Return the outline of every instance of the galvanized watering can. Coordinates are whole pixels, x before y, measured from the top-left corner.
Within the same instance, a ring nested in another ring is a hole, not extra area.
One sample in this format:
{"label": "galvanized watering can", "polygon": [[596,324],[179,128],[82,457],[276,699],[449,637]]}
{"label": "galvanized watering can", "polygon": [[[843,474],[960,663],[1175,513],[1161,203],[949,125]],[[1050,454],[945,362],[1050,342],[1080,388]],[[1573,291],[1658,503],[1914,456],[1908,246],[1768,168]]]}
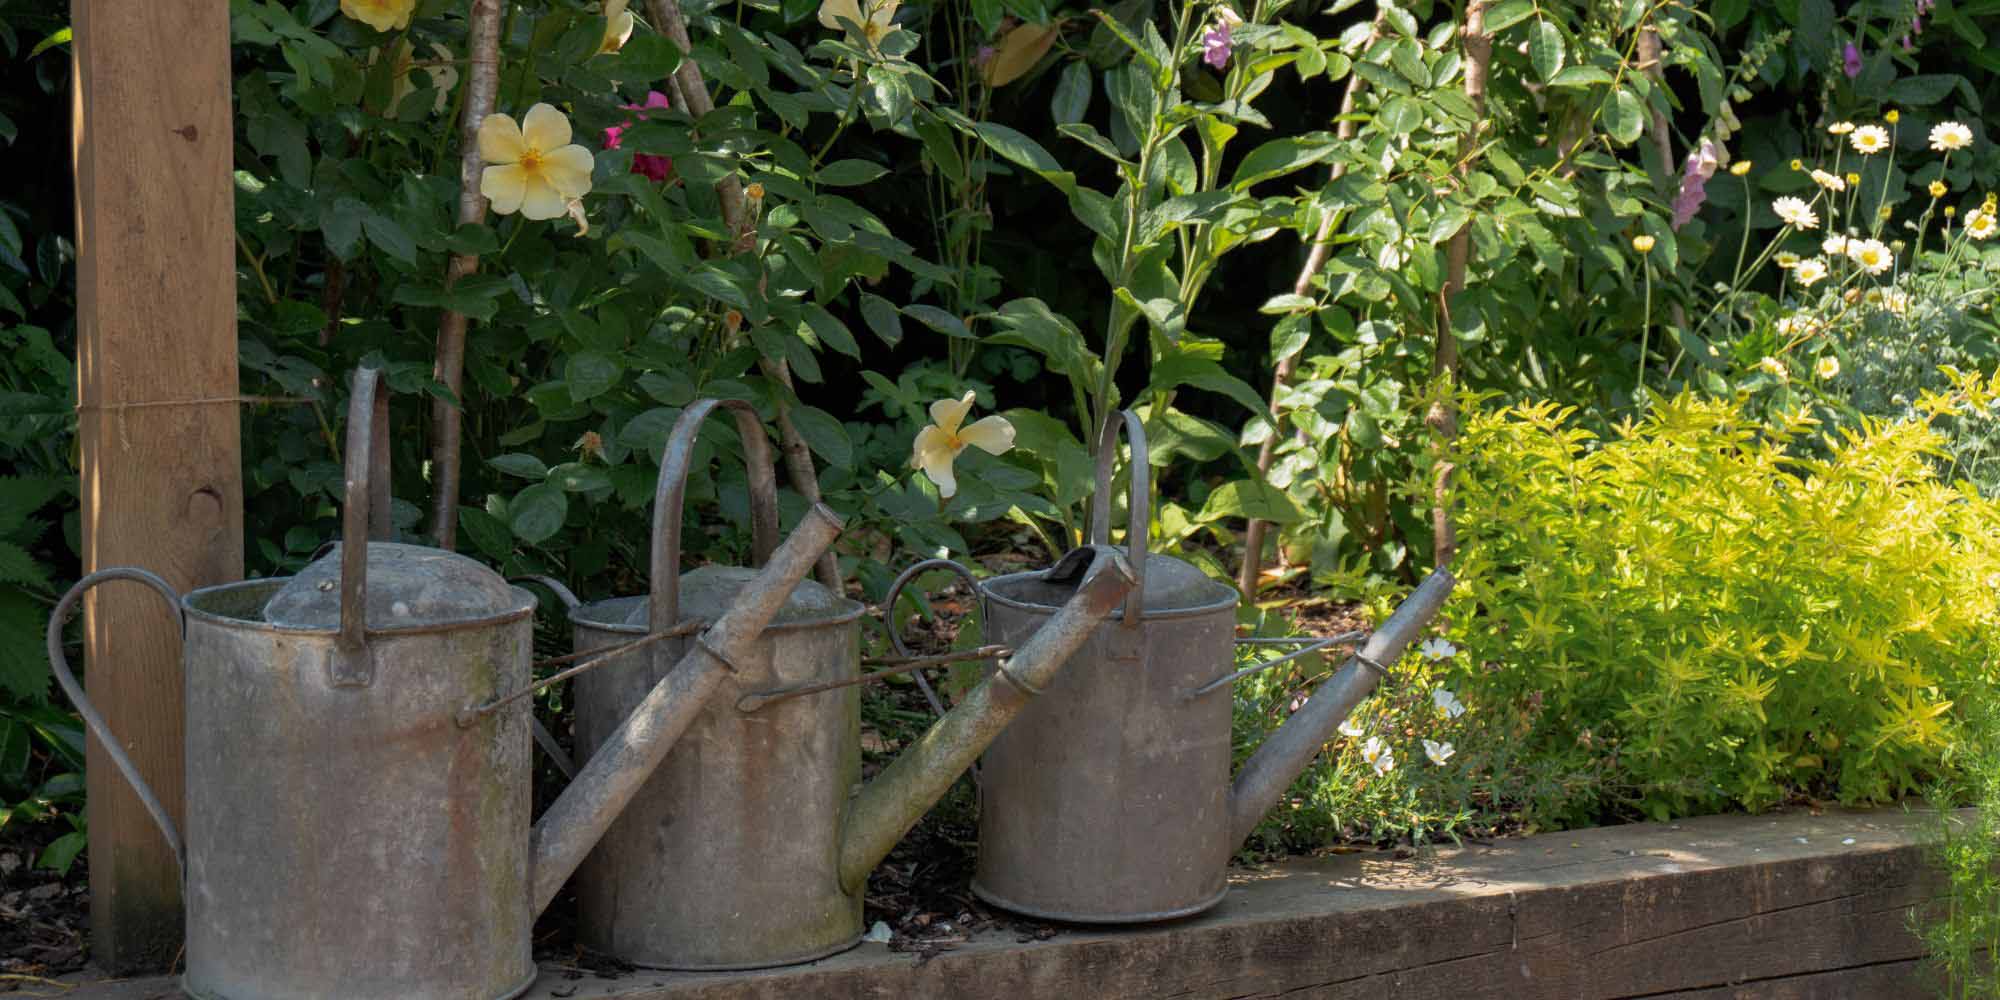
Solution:
{"label": "galvanized watering can", "polygon": [[[1127,560],[1138,580],[1115,619],[1100,625],[1073,665],[988,750],[982,762],[979,854],[973,892],[1007,910],[1041,918],[1088,923],[1144,922],[1192,915],[1219,903],[1226,891],[1225,870],[1231,855],[1344,719],[1435,614],[1453,583],[1442,569],[1422,584],[1343,669],[1322,684],[1231,780],[1231,680],[1264,666],[1232,674],[1236,592],[1182,560],[1146,551],[1150,488],[1143,425],[1129,410],[1122,416],[1132,455]],[[982,584],[989,641],[1005,643],[1036,630],[1068,595],[1074,572],[1065,559],[1050,570],[998,576]],[[1110,423],[1100,442],[1091,539],[1098,547],[1108,542],[1111,470],[1119,424]]]}
{"label": "galvanized watering can", "polygon": [[[765,633],[734,660],[734,673],[578,872],[581,938],[587,946],[641,966],[680,969],[743,969],[809,961],[852,947],[863,934],[863,891],[868,873],[993,738],[1055,674],[1133,583],[1121,557],[1100,558],[1064,604],[984,683],[880,775],[859,789],[859,604],[810,581],[800,583]],[[676,424],[665,453],[655,509],[651,594],[573,606],[570,614],[579,653],[718,614],[737,601],[748,570],[712,567],[679,574],[683,489],[700,422],[718,407],[732,410],[746,448],[756,550],[764,552],[777,514],[769,446],[753,410],[743,403],[706,400],[692,405]],[[672,658],[664,642],[651,652],[631,651],[576,682],[578,747],[595,747]]]}
{"label": "galvanized watering can", "polygon": [[[348,428],[344,544],[293,578],[246,581],[177,595],[159,576],[129,567],[93,572],[65,594],[51,618],[47,645],[58,680],[180,856],[187,921],[185,990],[196,997],[234,1000],[323,997],[481,1000],[518,996],[532,982],[531,923],[688,721],[837,533],[839,519],[817,507],[724,616],[696,640],[669,683],[650,692],[538,825],[530,830],[529,691],[533,597],[471,560],[439,550],[372,540],[388,536],[387,411],[376,371],[356,374]],[[178,609],[184,634],[187,838],[185,842],[77,684],[62,654],[62,626],[89,587],[118,578],[149,584]]]}

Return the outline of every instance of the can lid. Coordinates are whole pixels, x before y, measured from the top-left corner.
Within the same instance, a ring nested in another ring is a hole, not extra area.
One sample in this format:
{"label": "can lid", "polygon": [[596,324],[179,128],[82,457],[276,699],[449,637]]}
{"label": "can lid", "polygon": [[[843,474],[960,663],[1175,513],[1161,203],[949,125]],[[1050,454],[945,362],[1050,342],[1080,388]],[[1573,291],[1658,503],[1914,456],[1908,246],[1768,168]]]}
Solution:
{"label": "can lid", "polygon": [[[1188,561],[1153,551],[1145,556],[1142,599],[1143,614],[1229,607],[1237,602],[1236,589],[1214,579]],[[1084,546],[1071,551],[1045,571],[1013,574],[987,581],[986,588],[995,596],[1018,603],[1051,608],[1059,607],[1069,599],[1099,549],[1119,551],[1102,546]],[[1112,618],[1122,618],[1123,610],[1113,612]]]}
{"label": "can lid", "polygon": [[[370,629],[394,629],[440,625],[491,617],[519,610],[529,601],[494,570],[466,556],[432,547],[386,542],[367,543],[366,626]],[[308,628],[338,628],[340,624],[342,546],[337,544],[284,585],[264,606],[264,620],[282,626]]]}
{"label": "can lid", "polygon": [[[734,604],[736,596],[755,576],[758,571],[748,568],[711,565],[698,568],[680,575],[680,613],[683,620],[715,621]],[[792,591],[781,609],[772,621],[772,625],[815,624],[851,616],[861,610],[861,605],[812,580],[802,580]],[[644,627],[648,625],[649,602],[640,599],[627,614],[624,624]]]}

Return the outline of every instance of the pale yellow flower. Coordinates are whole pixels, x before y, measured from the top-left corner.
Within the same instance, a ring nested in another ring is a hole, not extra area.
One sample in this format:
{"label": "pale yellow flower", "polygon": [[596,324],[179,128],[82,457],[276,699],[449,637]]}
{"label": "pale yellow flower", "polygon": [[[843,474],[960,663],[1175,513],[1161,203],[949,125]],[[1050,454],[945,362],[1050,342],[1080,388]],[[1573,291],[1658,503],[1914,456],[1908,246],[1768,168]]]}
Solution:
{"label": "pale yellow flower", "polygon": [[2000,218],[1990,211],[1981,209],[1968,214],[1965,221],[1965,231],[1971,238],[1982,241],[1993,237],[2000,228]]}
{"label": "pale yellow flower", "polygon": [[1819,359],[1814,368],[1814,375],[1822,380],[1834,378],[1839,374],[1841,367],[1836,357],[1829,355]]}
{"label": "pale yellow flower", "polygon": [[1781,381],[1788,381],[1789,373],[1784,363],[1777,358],[1772,356],[1764,356],[1758,364],[1759,369]]}
{"label": "pale yellow flower", "polygon": [[1829,125],[1826,130],[1833,135],[1844,135],[1855,131],[1856,127],[1853,123],[1846,121],[1841,121]]}
{"label": "pale yellow flower", "polygon": [[1899,110],[1891,109],[1885,112],[1884,117],[1885,121],[1890,124],[1895,124],[1899,122],[1900,117]]}
{"label": "pale yellow flower", "polygon": [[851,43],[864,44],[871,50],[894,29],[892,22],[902,0],[823,0],[818,10],[818,20],[825,28],[842,31],[846,27],[841,20],[849,21],[863,32],[862,37],[857,39],[850,30],[847,40]]}
{"label": "pale yellow flower", "polygon": [[1655,237],[1645,234],[1641,234],[1632,238],[1631,244],[1633,249],[1640,254],[1646,254],[1653,250],[1656,244]]}
{"label": "pale yellow flower", "polygon": [[1934,180],[1928,184],[1928,191],[1932,198],[1941,198],[1947,193],[1948,189],[1947,185],[1940,180]]}
{"label": "pale yellow flower", "polygon": [[1793,278],[1803,287],[1808,287],[1825,278],[1828,272],[1827,265],[1821,260],[1816,258],[1799,261],[1792,269]]}
{"label": "pale yellow flower", "polygon": [[1888,148],[1890,141],[1887,131],[1880,126],[1868,125],[1855,129],[1849,139],[1851,145],[1857,152],[1868,155],[1880,152]]}
{"label": "pale yellow flower", "polygon": [[1740,177],[1745,176],[1752,169],[1752,161],[1748,160],[1741,160],[1730,166],[1729,170],[1732,175]]}
{"label": "pale yellow flower", "polygon": [[1886,271],[1893,265],[1894,256],[1890,248],[1879,240],[1870,239],[1850,241],[1846,253],[1852,261],[1870,275],[1877,275]]}
{"label": "pale yellow flower", "polygon": [[1784,223],[1797,229],[1806,230],[1815,228],[1818,224],[1818,218],[1806,202],[1796,197],[1787,196],[1775,199],[1772,204],[1773,210]]}
{"label": "pale yellow flower", "polygon": [[1930,148],[1935,151],[1946,152],[1965,148],[1970,146],[1973,140],[1972,132],[1966,125],[1956,122],[1943,122],[1933,127],[1929,134]]}
{"label": "pale yellow flower", "polygon": [[1836,192],[1846,190],[1847,182],[1838,176],[1823,170],[1815,169],[1810,172],[1811,179],[1823,189]]}
{"label": "pale yellow flower", "polygon": [[627,9],[629,0],[605,0],[602,12],[607,21],[604,35],[597,50],[598,54],[614,53],[620,50],[633,33],[635,26],[635,16]]}
{"label": "pale yellow flower", "polygon": [[1859,185],[1861,182],[1861,177],[1858,173],[1850,172],[1845,175],[1846,184],[1853,185]]}
{"label": "pale yellow flower", "polygon": [[490,114],[480,122],[477,148],[487,165],[482,173],[480,191],[497,215],[518,212],[530,220],[548,220],[566,215],[569,203],[591,192],[593,157],[585,147],[570,142],[572,127],[564,115],[544,102],[530,108],[519,125],[508,114]]}
{"label": "pale yellow flower", "polygon": [[369,25],[377,31],[384,32],[408,28],[417,0],[341,0],[340,6],[342,13],[350,18]]}
{"label": "pale yellow flower", "polygon": [[912,467],[921,468],[938,487],[941,496],[948,499],[957,493],[952,462],[971,444],[991,454],[1000,455],[1012,448],[1016,431],[1005,418],[996,415],[985,417],[967,426],[962,426],[976,396],[969,390],[958,400],[938,400],[930,405],[930,415],[933,422],[918,433],[913,445]]}

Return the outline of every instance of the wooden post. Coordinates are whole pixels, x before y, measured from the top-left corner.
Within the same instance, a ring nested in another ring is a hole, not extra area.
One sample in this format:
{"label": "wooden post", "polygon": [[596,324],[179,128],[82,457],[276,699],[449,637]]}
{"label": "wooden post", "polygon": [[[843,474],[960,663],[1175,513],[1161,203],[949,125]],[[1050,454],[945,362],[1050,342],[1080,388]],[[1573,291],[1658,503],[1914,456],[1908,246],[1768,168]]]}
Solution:
{"label": "wooden post", "polygon": [[[78,380],[84,570],[127,564],[149,568],[183,589],[241,578],[243,526],[235,306],[231,83],[228,6],[223,0],[74,0],[74,151],[78,261]],[[86,687],[172,815],[181,818],[184,795],[182,670],[176,621],[158,598],[140,588],[115,584],[95,590],[85,606]],[[144,810],[93,739],[87,769],[93,956],[109,972],[167,967],[180,950],[182,925],[177,863]]]}

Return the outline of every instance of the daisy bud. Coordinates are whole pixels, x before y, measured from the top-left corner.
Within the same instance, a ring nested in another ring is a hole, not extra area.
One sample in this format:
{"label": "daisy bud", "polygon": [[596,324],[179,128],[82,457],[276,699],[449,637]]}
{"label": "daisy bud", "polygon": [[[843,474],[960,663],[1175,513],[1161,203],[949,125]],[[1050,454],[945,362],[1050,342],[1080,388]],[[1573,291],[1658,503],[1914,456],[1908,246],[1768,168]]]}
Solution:
{"label": "daisy bud", "polygon": [[1746,160],[1741,160],[1734,164],[1729,168],[1732,175],[1740,177],[1747,175],[1752,166],[1752,161]]}
{"label": "daisy bud", "polygon": [[1642,234],[1632,238],[1631,243],[1633,249],[1640,254],[1647,254],[1655,248],[1656,241],[1654,236]]}
{"label": "daisy bud", "polygon": [[1895,124],[1900,120],[1900,115],[1897,110],[1891,109],[1884,113],[1884,120],[1890,124]]}
{"label": "daisy bud", "polygon": [[1877,213],[1879,218],[1886,221],[1892,216],[1894,210],[1889,206],[1885,205],[1878,208]]}
{"label": "daisy bud", "polygon": [[1946,206],[1944,210],[1944,214],[1946,218],[1953,218],[1956,214],[1956,210],[1955,206]]}
{"label": "daisy bud", "polygon": [[1804,169],[1802,161],[1798,159],[1794,159],[1790,161],[1790,168],[1794,171],[1800,171]]}
{"label": "daisy bud", "polygon": [[1946,194],[1948,189],[1944,182],[1937,180],[1933,180],[1928,186],[1929,194],[1934,198],[1941,198]]}
{"label": "daisy bud", "polygon": [[1845,175],[1846,182],[1850,185],[1857,185],[1861,182],[1861,178],[1858,173],[1850,172]]}

